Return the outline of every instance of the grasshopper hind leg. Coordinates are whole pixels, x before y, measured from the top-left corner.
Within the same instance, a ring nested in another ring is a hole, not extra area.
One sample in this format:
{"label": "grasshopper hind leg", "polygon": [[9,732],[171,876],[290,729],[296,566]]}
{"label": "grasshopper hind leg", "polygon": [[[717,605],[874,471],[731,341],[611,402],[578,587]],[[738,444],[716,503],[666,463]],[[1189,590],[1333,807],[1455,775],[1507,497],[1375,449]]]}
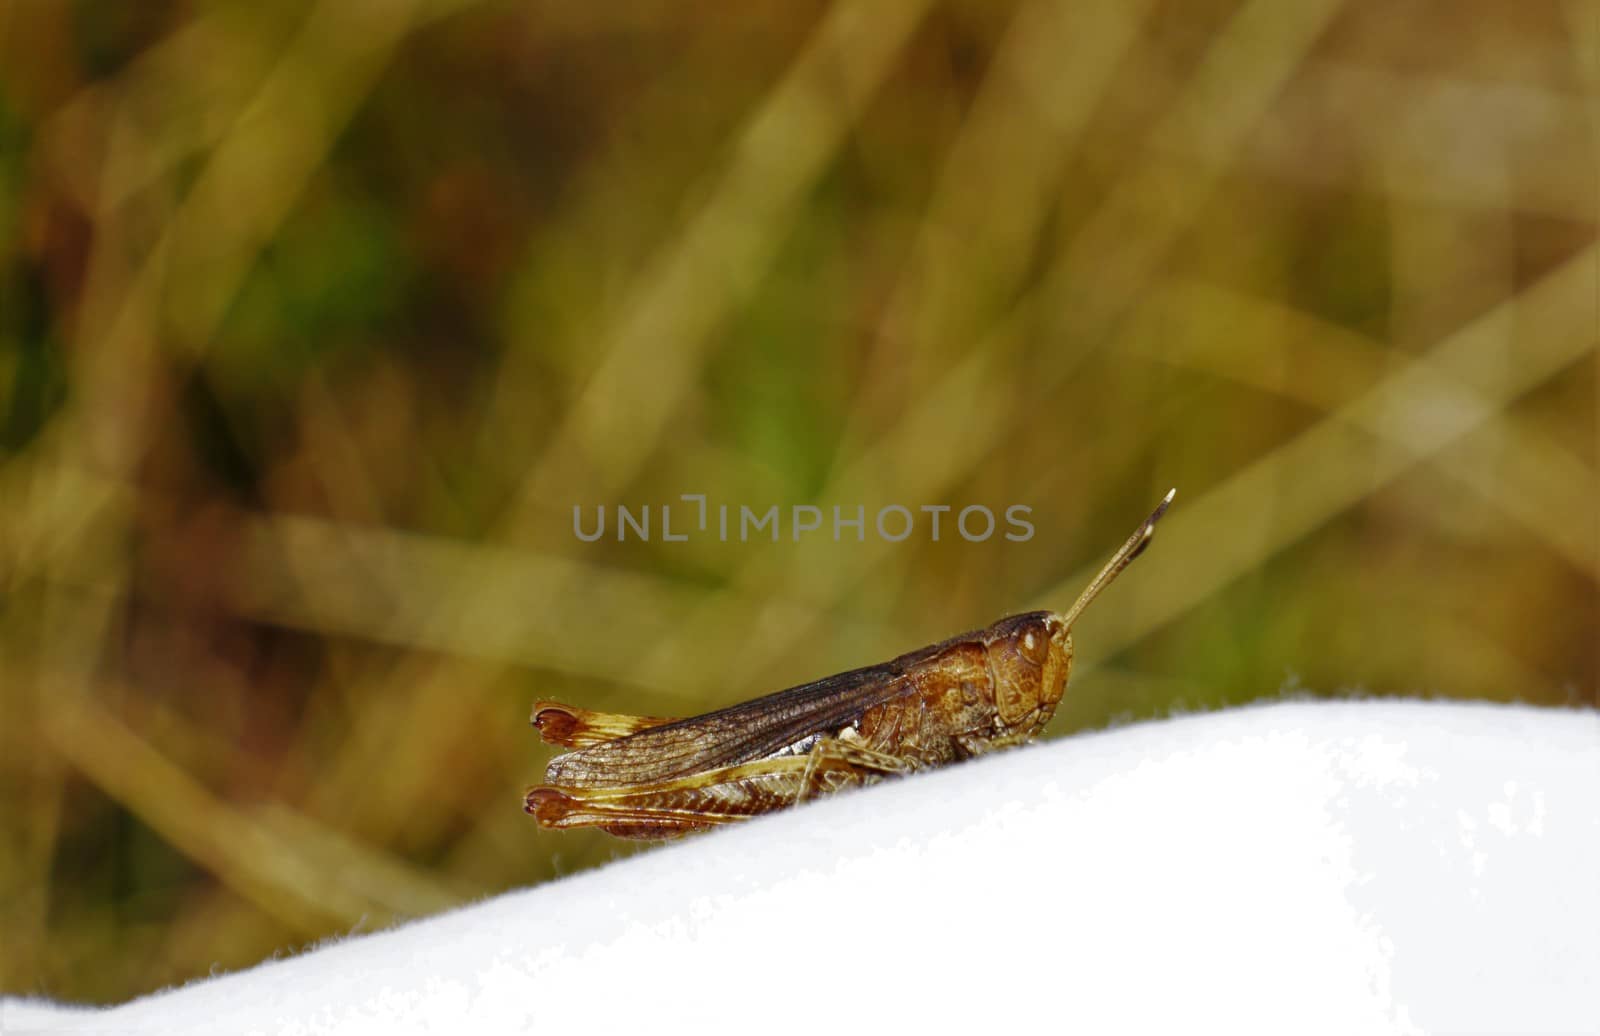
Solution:
{"label": "grasshopper hind leg", "polygon": [[660,794],[619,789],[621,793],[599,798],[590,796],[581,790],[541,786],[530,789],[525,796],[524,810],[546,829],[568,829],[582,827],[597,827],[615,836],[634,839],[668,839],[747,819],[757,812],[721,813],[663,805]]}
{"label": "grasshopper hind leg", "polygon": [[592,826],[610,830],[625,837],[664,838],[732,823],[790,807],[798,801],[808,765],[808,756],[784,756],[738,764],[653,783],[600,787],[543,784],[526,792],[524,808],[542,827],[556,829]]}
{"label": "grasshopper hind leg", "polygon": [[706,825],[630,824],[626,825],[600,825],[600,830],[615,837],[633,840],[666,840],[681,837],[687,834],[711,829]]}
{"label": "grasshopper hind leg", "polygon": [[537,786],[526,792],[524,809],[544,828],[598,827],[620,837],[651,839],[670,838],[782,810],[812,798],[914,770],[915,763],[861,746],[824,738],[808,754],[773,757],[656,783],[605,787]]}
{"label": "grasshopper hind leg", "polygon": [[703,818],[693,818],[671,810],[630,809],[625,806],[596,809],[576,797],[550,787],[532,788],[526,795],[524,810],[535,818],[542,827],[555,829],[594,826],[616,837],[640,840],[661,840],[675,838],[691,833],[710,829],[714,824]]}
{"label": "grasshopper hind leg", "polygon": [[539,701],[534,704],[531,721],[546,743],[569,748],[581,748],[613,740],[676,721],[672,718],[598,712],[552,701]]}

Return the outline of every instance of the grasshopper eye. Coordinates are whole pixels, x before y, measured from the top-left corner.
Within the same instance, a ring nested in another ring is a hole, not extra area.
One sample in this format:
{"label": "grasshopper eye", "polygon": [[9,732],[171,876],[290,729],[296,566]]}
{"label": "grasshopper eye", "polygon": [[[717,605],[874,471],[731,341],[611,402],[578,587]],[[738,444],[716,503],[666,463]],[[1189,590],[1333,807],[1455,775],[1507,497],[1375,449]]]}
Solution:
{"label": "grasshopper eye", "polygon": [[1044,630],[1030,627],[1018,633],[1014,641],[1018,654],[1036,665],[1042,666],[1048,658],[1050,645],[1049,639]]}

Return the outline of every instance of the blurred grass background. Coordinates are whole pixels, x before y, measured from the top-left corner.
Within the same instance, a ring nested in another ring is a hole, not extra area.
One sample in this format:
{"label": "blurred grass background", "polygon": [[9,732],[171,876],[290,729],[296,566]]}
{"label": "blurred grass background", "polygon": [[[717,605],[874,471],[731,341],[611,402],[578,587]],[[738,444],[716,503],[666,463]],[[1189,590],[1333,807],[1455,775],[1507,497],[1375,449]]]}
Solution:
{"label": "blurred grass background", "polygon": [[[1593,705],[1599,665],[1597,390],[1600,7],[1572,2],[1051,0],[709,5],[377,0],[104,4],[0,0],[0,989],[111,1001],[313,941],[550,878],[635,850],[596,834],[541,834],[519,809],[549,755],[525,724],[535,696],[627,711],[684,715],[883,658],[1027,607],[1063,604],[1170,484],[1181,494],[1152,551],[1079,623],[1079,667],[1052,733],[1293,693],[1407,695]],[[1031,505],[1032,541],[929,541],[579,542],[572,506],[666,504],[696,491],[731,505]]]}

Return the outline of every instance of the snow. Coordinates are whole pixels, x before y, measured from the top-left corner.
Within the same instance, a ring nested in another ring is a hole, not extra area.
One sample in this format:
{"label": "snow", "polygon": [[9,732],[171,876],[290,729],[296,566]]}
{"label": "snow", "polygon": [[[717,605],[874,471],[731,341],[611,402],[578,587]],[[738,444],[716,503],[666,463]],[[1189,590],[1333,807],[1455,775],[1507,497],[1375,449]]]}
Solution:
{"label": "snow", "polygon": [[[1091,1033],[1216,1031],[1229,1033],[1600,1032],[1600,713],[1510,706],[1365,702],[1283,703],[1131,726],[1013,751],[659,848],[597,870],[92,1013],[16,999],[0,1005],[0,1032],[379,1033],[567,1031],[861,1031],[864,1025],[939,1031],[1062,1028]],[[529,857],[559,850],[561,837],[529,824]]]}

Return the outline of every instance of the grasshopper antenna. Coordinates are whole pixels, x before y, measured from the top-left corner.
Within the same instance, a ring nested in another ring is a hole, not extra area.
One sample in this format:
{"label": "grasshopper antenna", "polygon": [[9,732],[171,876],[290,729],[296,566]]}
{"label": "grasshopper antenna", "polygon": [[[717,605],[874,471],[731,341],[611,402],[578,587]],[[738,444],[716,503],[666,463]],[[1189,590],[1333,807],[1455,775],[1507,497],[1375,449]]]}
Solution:
{"label": "grasshopper antenna", "polygon": [[1132,534],[1100,571],[1065,614],[1062,621],[1066,629],[1070,629],[1078,616],[1127,566],[1145,550],[1154,534],[1155,525],[1165,513],[1175,497],[1176,488],[1170,490],[1151,514]]}

